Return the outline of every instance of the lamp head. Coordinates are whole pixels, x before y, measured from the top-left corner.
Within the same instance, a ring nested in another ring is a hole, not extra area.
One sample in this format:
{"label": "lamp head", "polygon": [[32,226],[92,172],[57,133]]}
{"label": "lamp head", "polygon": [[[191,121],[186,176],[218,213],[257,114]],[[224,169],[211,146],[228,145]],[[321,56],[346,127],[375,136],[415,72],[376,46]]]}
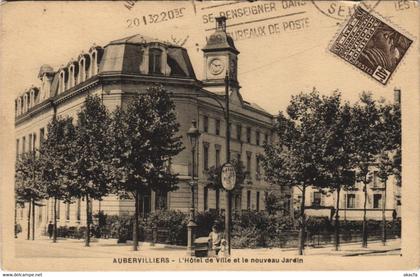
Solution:
{"label": "lamp head", "polygon": [[201,134],[200,133],[196,126],[196,121],[194,120],[192,120],[192,125],[187,132],[187,135],[193,148],[195,148],[199,138]]}

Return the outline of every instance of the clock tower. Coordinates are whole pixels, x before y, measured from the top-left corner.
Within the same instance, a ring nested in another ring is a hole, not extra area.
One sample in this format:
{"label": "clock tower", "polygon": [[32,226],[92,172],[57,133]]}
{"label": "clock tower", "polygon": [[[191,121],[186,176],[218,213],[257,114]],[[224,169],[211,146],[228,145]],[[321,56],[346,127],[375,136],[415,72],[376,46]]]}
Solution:
{"label": "clock tower", "polygon": [[227,73],[229,76],[231,91],[239,91],[239,84],[237,78],[237,60],[239,52],[236,48],[232,39],[226,32],[226,17],[216,17],[216,31],[208,38],[206,46],[202,50],[204,53],[204,77],[203,84],[206,89],[217,94],[225,95],[225,88],[224,79]]}

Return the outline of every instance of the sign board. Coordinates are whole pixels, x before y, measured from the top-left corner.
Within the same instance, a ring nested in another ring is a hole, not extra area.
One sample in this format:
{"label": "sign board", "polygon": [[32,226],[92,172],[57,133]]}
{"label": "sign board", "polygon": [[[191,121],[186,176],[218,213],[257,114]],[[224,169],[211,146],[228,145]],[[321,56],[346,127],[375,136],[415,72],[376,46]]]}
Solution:
{"label": "sign board", "polygon": [[221,180],[223,187],[227,190],[231,190],[235,187],[236,179],[236,172],[234,166],[231,164],[228,163],[224,164],[221,170]]}

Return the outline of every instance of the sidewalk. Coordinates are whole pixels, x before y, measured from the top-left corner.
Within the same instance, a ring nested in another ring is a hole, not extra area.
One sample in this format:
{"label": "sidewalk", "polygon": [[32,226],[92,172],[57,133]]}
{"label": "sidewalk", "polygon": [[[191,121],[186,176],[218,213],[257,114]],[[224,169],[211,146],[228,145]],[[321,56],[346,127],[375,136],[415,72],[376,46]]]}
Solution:
{"label": "sidewalk", "polygon": [[[84,247],[84,240],[70,239],[59,239],[56,244],[46,237],[41,237],[35,240],[16,239],[16,253],[18,257],[86,257],[120,257],[129,256],[134,254],[138,257],[165,257],[174,258],[186,256],[186,247],[161,244],[155,244],[154,246],[149,243],[139,242],[139,251],[136,252],[132,250],[132,245],[124,244],[117,244],[115,240],[109,239],[102,239],[91,242],[90,247]],[[314,256],[318,255],[333,256],[343,256],[347,257],[363,255],[400,255],[400,251],[401,243],[400,239],[388,240],[384,247],[380,241],[373,241],[369,243],[367,248],[361,247],[361,243],[342,244],[339,251],[335,251],[334,246],[330,245],[323,247],[306,247],[304,251],[304,256]],[[257,248],[255,249],[232,249],[232,256],[267,257],[282,257],[286,255],[296,256],[298,251],[297,248]]]}

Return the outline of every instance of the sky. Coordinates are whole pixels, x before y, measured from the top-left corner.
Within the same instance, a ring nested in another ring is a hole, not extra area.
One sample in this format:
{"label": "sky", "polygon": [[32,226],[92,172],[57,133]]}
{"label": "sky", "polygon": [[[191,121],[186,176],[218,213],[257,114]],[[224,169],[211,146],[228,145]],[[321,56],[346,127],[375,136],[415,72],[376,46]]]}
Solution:
{"label": "sky", "polygon": [[[56,69],[90,48],[94,44],[104,46],[110,41],[139,33],[165,40],[183,42],[188,52],[198,79],[202,78],[204,65],[202,48],[215,25],[211,19],[221,13],[227,15],[227,30],[233,34],[236,47],[240,52],[238,62],[238,77],[241,88],[240,92],[245,100],[256,103],[274,115],[286,108],[291,96],[301,92],[310,92],[314,87],[325,95],[337,89],[342,92],[344,100],[356,101],[361,91],[372,91],[376,97],[383,97],[392,101],[394,87],[402,88],[402,94],[417,94],[418,78],[417,40],[413,45],[387,85],[382,85],[353,66],[330,53],[328,47],[344,21],[326,15],[312,3],[299,1],[215,2],[207,1],[199,2],[185,1],[152,3],[137,1],[131,8],[124,2],[59,2],[32,2],[3,4],[1,11],[1,93],[12,99],[32,85],[39,86],[37,75],[41,64],[49,64]],[[399,9],[391,2],[381,2],[374,10],[385,17],[407,34],[418,34],[418,8]],[[320,7],[327,12],[329,7]],[[247,37],[238,33],[252,35]]]}

